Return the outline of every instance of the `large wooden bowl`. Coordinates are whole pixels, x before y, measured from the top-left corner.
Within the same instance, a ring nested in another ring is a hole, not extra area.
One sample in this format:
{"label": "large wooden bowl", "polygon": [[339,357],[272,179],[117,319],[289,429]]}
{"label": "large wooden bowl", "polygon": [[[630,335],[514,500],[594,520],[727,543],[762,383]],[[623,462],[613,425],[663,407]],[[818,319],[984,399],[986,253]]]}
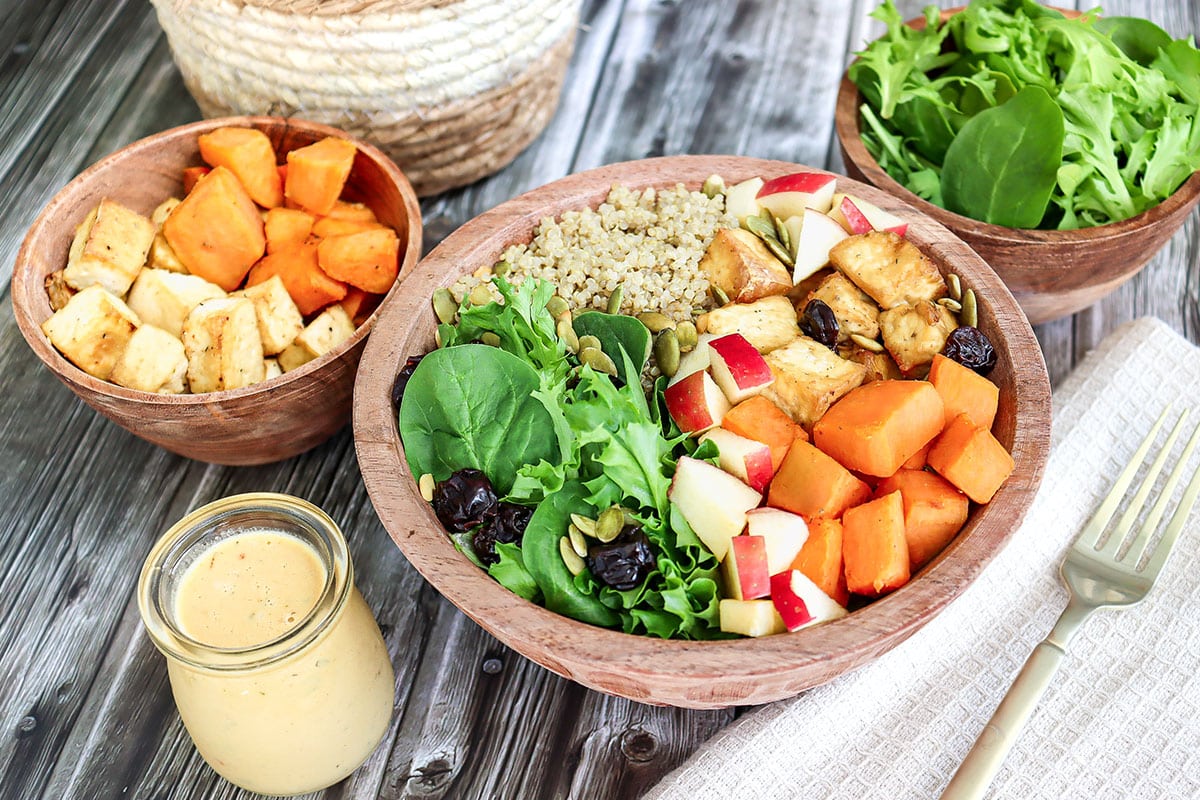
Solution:
{"label": "large wooden bowl", "polygon": [[[973,248],[1004,280],[1033,325],[1048,322],[1087,308],[1136,275],[1179,229],[1200,200],[1200,173],[1195,174],[1161,204],[1131,218],[1100,226],[1069,231],[1017,229],[982,222],[945,210],[919,197],[893,179],[868,152],[861,139],[859,109],[862,103],[857,87],[844,75],[839,89],[835,114],[835,128],[847,174],[891,193],[947,227]],[[911,27],[924,28],[924,17],[908,21]],[[943,21],[961,8],[943,10]],[[1080,12],[1058,9],[1070,17]]]}
{"label": "large wooden bowl", "polygon": [[72,364],[49,343],[40,326],[52,313],[44,283],[46,276],[64,267],[75,227],[102,198],[111,198],[147,215],[167,197],[182,196],[181,172],[186,167],[200,164],[197,135],[225,125],[253,126],[267,133],[279,153],[302,147],[328,135],[351,139],[359,147],[346,192],[371,207],[379,219],[396,230],[402,239],[400,279],[409,274],[421,256],[422,230],[419,205],[409,181],[391,161],[376,148],[328,126],[292,119],[265,117],[235,117],[195,122],[147,137],[113,153],[84,171],[53,197],[30,228],[17,257],[12,278],[12,297],[17,325],[37,356],[86,403],[130,432],[168,450],[198,460],[231,465],[263,464],[288,458],[322,443],[349,421],[355,371],[378,310],[359,327],[353,337],[325,355],[277,378],[241,389],[200,394],[164,395],[131,390],[92,377]]}
{"label": "large wooden bowl", "polygon": [[843,619],[794,633],[756,639],[710,642],[666,641],[607,630],[580,623],[518,598],[460,555],[418,490],[401,447],[389,388],[407,356],[432,350],[435,319],[429,304],[433,290],[496,260],[507,245],[529,240],[540,218],[599,204],[615,182],[634,187],[700,186],[708,175],[719,172],[729,183],[757,175],[769,178],[798,170],[797,164],[737,157],[675,156],[613,165],[571,176],[520,196],[466,223],[420,262],[400,292],[385,302],[363,358],[355,386],[354,435],[360,466],[368,492],[383,524],[407,558],[442,594],[502,642],[550,670],[597,690],[648,703],[702,708],[767,702],[797,694],[877,657],[912,634],[966,588],[1014,532],[1034,497],[1047,455],[1050,426],[1049,384],[1041,353],[1030,326],[1005,286],[980,258],[948,230],[882,191],[842,178],[839,184],[909,221],[908,236],[945,270],[956,272],[980,297],[980,325],[997,347],[998,363],[992,375],[1002,389],[995,434],[1013,453],[1017,470],[988,506],[974,509],[965,529],[937,560],[906,586]]}

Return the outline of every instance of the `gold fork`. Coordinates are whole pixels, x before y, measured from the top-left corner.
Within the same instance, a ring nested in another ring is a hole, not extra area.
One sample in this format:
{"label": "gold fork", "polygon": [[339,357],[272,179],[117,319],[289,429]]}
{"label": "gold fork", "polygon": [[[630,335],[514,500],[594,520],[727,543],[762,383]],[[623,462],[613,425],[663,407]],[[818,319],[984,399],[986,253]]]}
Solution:
{"label": "gold fork", "polygon": [[1159,497],[1127,547],[1123,547],[1190,413],[1184,410],[1108,538],[1103,536],[1167,417],[1169,410],[1164,410],[1109,493],[1070,548],[1060,569],[1070,593],[1068,605],[1048,636],[1036,647],[943,793],[942,800],[981,799],[1064,658],[1066,647],[1085,619],[1098,608],[1130,606],[1141,601],[1155,582],[1200,493],[1200,466],[1193,471],[1179,505],[1155,546],[1150,543],[1200,438],[1200,426],[1195,427]]}

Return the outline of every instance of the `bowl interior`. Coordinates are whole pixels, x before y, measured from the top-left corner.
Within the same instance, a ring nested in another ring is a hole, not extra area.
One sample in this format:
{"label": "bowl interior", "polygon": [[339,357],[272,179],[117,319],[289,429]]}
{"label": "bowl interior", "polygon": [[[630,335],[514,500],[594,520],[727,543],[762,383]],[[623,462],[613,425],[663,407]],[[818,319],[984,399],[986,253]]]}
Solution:
{"label": "bowl interior", "polygon": [[381,521],[407,558],[439,591],[501,641],[553,671],[600,690],[645,702],[697,707],[766,702],[795,694],[872,659],[904,639],[960,593],[1011,536],[1032,500],[1047,456],[1049,425],[1049,385],[1040,351],[1029,325],[1003,283],[972,250],[942,226],[876,189],[841,177],[838,184],[909,221],[908,237],[946,271],[953,271],[980,296],[980,326],[995,344],[999,361],[991,376],[1002,390],[994,433],[1013,453],[1017,470],[989,505],[974,509],[965,529],[937,560],[906,586],[843,619],[792,634],[718,642],[667,641],[624,634],[579,623],[517,598],[457,553],[428,504],[421,499],[401,447],[389,388],[407,356],[432,350],[434,319],[429,300],[433,290],[496,260],[507,245],[529,240],[540,218],[599,204],[615,182],[632,187],[672,187],[680,182],[696,190],[714,172],[729,184],[755,175],[767,178],[809,168],[782,162],[723,156],[676,156],[618,164],[570,176],[513,199],[467,223],[420,262],[401,291],[385,303],[356,380],[354,430],[362,475]]}

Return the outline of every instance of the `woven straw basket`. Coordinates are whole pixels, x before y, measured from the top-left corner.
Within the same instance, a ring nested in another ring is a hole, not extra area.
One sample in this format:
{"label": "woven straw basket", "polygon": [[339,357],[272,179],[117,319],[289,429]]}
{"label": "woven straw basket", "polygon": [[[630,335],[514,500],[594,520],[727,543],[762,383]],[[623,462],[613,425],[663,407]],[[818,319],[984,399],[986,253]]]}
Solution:
{"label": "woven straw basket", "polygon": [[185,83],[206,117],[254,114],[293,116],[333,125],[377,144],[402,168],[420,195],[429,195],[470,183],[507,165],[539,134],[554,113],[574,42],[581,0],[152,0]]}

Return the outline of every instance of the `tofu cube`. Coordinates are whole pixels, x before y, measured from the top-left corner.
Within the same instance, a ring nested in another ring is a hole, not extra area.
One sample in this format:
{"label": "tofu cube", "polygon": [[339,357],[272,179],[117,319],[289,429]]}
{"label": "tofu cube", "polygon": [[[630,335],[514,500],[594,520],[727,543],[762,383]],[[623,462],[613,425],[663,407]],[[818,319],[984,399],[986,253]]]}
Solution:
{"label": "tofu cube", "polygon": [[198,276],[152,268],[142,270],[129,292],[127,302],[143,322],[160,328],[179,339],[182,335],[184,323],[190,313],[202,302],[225,296],[224,289]]}
{"label": "tofu cube", "polygon": [[111,381],[126,388],[154,393],[181,394],[186,388],[185,380],[188,362],[182,342],[171,334],[153,325],[143,324],[133,334],[109,377]]}
{"label": "tofu cube", "polygon": [[774,382],[763,390],[762,394],[773,401],[791,417],[805,427],[811,427],[837,399],[864,382],[868,370],[862,365],[842,358],[827,347],[807,337],[799,337],[784,347],[766,354],[765,358],[775,377]]}
{"label": "tofu cube", "polygon": [[698,323],[704,332],[718,335],[739,332],[761,353],[766,353],[786,345],[801,335],[796,312],[790,300],[783,295],[773,295],[748,303],[731,303],[702,315]]}
{"label": "tofu cube", "polygon": [[112,200],[104,199],[77,228],[70,250],[64,278],[68,285],[78,290],[98,283],[117,297],[123,297],[144,265],[155,234],[154,226],[149,219]]}
{"label": "tofu cube", "polygon": [[297,336],[295,341],[276,356],[279,363],[284,372],[291,371],[316,358],[332,350],[354,334],[355,326],[343,307],[335,304],[329,307],[319,315]]}
{"label": "tofu cube", "polygon": [[262,381],[264,374],[264,357],[253,302],[244,297],[222,297],[203,301],[189,315],[184,323],[182,340],[188,360],[187,376],[191,392],[196,393],[236,389]]}
{"label": "tofu cube", "polygon": [[839,354],[846,359],[862,365],[866,368],[864,383],[880,380],[902,379],[904,377],[895,361],[888,352],[877,352],[852,344],[844,349],[839,346]]}
{"label": "tofu cube", "polygon": [[921,301],[913,305],[903,304],[887,310],[879,316],[884,345],[905,377],[922,377],[927,371],[935,355],[942,351],[949,335],[957,326],[957,320],[953,312],[939,304],[927,301]]}
{"label": "tofu cube", "polygon": [[801,313],[807,303],[815,299],[821,300],[829,306],[839,323],[838,339],[844,343],[852,333],[874,340],[879,336],[879,307],[872,298],[840,272],[835,271],[827,276],[804,300],[797,308]]}
{"label": "tofu cube", "polygon": [[793,280],[786,266],[770,252],[757,236],[743,229],[719,229],[700,262],[700,268],[707,276],[711,284],[719,287],[731,300],[746,303],[768,296],[785,294],[792,289]]}
{"label": "tofu cube", "polygon": [[181,202],[181,198],[171,197],[159,204],[151,214],[150,219],[156,230],[160,232],[164,222],[174,210]]}
{"label": "tofu cube", "polygon": [[136,314],[120,299],[101,286],[94,284],[73,295],[64,306],[43,323],[42,329],[54,347],[79,368],[96,378],[107,380],[133,334],[141,323]]}
{"label": "tofu cube", "polygon": [[913,304],[923,300],[931,301],[947,295],[946,284],[936,265],[912,243],[894,233],[885,231],[874,231],[849,237],[832,247],[829,254],[831,263],[886,310],[904,303]]}
{"label": "tofu cube", "polygon": [[161,233],[156,233],[147,257],[146,267],[178,273],[188,273],[187,268],[179,259],[165,238]]}
{"label": "tofu cube", "polygon": [[244,296],[250,299],[254,304],[264,351],[266,355],[272,356],[278,354],[291,344],[304,328],[303,318],[279,276],[275,275],[263,282],[234,293],[235,296]]}
{"label": "tofu cube", "polygon": [[266,358],[264,361],[264,380],[269,380],[275,377],[282,375],[283,371],[276,358]]}

